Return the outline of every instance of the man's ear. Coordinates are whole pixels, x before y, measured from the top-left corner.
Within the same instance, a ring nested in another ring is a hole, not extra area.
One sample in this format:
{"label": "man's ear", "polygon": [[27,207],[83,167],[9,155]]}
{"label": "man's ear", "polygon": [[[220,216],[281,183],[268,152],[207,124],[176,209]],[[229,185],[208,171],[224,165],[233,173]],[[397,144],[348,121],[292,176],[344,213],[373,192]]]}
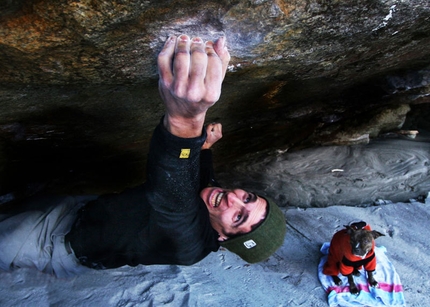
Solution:
{"label": "man's ear", "polygon": [[225,241],[229,238],[224,235],[219,234],[218,241]]}

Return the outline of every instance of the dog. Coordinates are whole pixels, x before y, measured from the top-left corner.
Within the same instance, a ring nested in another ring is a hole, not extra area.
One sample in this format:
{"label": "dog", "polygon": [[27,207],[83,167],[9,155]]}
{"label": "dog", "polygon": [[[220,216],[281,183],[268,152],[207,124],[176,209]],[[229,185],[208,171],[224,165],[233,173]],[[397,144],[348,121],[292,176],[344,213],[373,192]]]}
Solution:
{"label": "dog", "polygon": [[377,231],[372,230],[366,222],[363,221],[345,225],[345,228],[335,233],[331,241],[327,261],[324,265],[323,272],[325,275],[332,276],[333,280],[336,285],[342,285],[342,280],[338,277],[339,273],[347,277],[350,288],[350,293],[358,296],[359,290],[354,281],[353,276],[360,276],[359,269],[364,266],[367,273],[367,280],[372,287],[377,287],[378,283],[374,278],[373,274],[376,268],[376,258],[374,250],[375,244],[375,239],[385,235]]}

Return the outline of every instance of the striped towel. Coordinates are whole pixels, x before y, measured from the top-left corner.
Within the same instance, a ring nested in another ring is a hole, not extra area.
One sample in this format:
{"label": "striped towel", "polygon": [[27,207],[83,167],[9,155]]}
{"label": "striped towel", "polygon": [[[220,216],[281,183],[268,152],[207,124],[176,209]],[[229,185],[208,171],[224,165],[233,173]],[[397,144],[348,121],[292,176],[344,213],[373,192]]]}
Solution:
{"label": "striped towel", "polygon": [[342,281],[342,286],[335,285],[331,276],[324,275],[322,272],[324,263],[326,262],[330,243],[326,241],[321,248],[321,253],[323,254],[318,267],[318,275],[324,289],[328,295],[328,303],[330,307],[370,306],[374,307],[385,306],[406,306],[402,287],[399,276],[390,260],[386,257],[386,248],[383,246],[375,247],[375,253],[377,260],[376,270],[374,275],[378,283],[378,287],[374,288],[367,284],[367,275],[363,268],[360,270],[361,276],[358,277],[354,276],[355,283],[360,291],[359,295],[354,295],[349,292],[349,288],[346,276],[339,275]]}

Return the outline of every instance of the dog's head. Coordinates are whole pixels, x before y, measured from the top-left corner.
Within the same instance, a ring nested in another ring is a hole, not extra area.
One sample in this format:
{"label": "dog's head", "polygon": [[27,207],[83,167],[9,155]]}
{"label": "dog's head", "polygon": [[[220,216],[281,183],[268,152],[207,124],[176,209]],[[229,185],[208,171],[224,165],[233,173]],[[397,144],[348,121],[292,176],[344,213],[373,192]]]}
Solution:
{"label": "dog's head", "polygon": [[352,253],[357,256],[364,258],[372,249],[374,239],[385,235],[375,230],[368,230],[363,228],[352,226],[346,226],[348,234],[350,235],[350,244],[352,249]]}

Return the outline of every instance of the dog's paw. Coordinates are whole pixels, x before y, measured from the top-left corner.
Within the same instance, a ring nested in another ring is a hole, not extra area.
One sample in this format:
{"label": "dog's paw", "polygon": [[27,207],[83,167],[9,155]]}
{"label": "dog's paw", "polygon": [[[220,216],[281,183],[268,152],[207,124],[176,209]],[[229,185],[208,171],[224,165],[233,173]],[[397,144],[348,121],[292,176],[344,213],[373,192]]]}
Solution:
{"label": "dog's paw", "polygon": [[350,284],[350,293],[354,295],[358,295],[359,293],[360,292],[355,283],[354,284]]}
{"label": "dog's paw", "polygon": [[342,285],[342,283],[341,279],[337,276],[332,276],[334,283],[338,286]]}
{"label": "dog's paw", "polygon": [[378,285],[378,283],[375,279],[374,276],[374,272],[372,271],[368,271],[367,274],[368,275],[367,280],[370,285],[370,286],[375,287],[379,286]]}

